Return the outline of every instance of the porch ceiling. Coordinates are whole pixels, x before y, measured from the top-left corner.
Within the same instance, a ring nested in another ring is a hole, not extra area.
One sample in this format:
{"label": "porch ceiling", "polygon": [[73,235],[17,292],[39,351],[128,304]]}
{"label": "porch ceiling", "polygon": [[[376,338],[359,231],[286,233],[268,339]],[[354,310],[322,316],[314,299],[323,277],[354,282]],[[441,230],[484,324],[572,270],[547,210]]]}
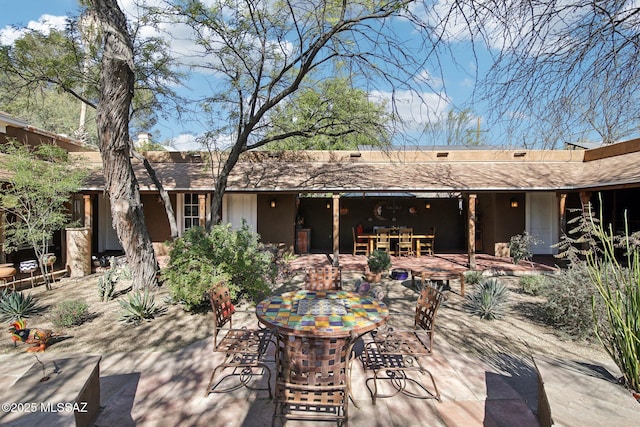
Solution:
{"label": "porch ceiling", "polygon": [[[399,191],[412,192],[489,191],[535,191],[574,190],[640,183],[640,152],[636,152],[584,162],[581,157],[535,157],[530,161],[506,156],[502,158],[480,155],[480,160],[471,160],[466,156],[437,161],[436,156],[416,156],[408,160],[406,156],[388,156],[387,161],[369,160],[364,156],[354,159],[345,152],[331,156],[324,155],[319,158],[310,154],[284,155],[277,158],[264,153],[245,156],[235,167],[229,179],[227,190],[234,192],[263,192],[282,191],[305,192],[329,191],[344,192]],[[168,161],[152,162],[167,191],[183,191],[187,190],[212,191],[214,186],[210,173],[202,163]],[[102,190],[104,186],[101,162],[88,162],[91,166],[91,175],[83,190]],[[134,167],[142,191],[156,191],[143,166],[136,163]]]}

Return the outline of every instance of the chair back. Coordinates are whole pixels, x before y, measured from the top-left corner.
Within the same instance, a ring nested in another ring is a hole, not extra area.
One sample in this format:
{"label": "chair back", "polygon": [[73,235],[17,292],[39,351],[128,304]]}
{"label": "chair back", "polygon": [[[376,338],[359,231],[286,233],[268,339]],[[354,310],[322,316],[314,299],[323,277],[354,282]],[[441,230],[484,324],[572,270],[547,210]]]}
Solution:
{"label": "chair back", "polygon": [[390,250],[390,238],[389,236],[390,230],[386,228],[382,229],[383,228],[376,230],[376,248]]}
{"label": "chair back", "polygon": [[223,283],[219,283],[210,289],[209,294],[209,299],[214,315],[214,345],[217,346],[217,337],[221,329],[228,323],[230,328],[232,328],[232,316],[235,311],[235,307],[231,301],[230,293],[228,287]]}
{"label": "chair back", "polygon": [[[276,405],[274,417],[297,418],[324,420],[347,420],[350,378],[350,364],[355,336],[335,337],[301,336],[276,333]],[[288,411],[282,407],[287,405]],[[301,411],[305,415],[298,415]]]}
{"label": "chair back", "polygon": [[401,228],[399,231],[399,243],[412,243],[412,241],[413,229],[409,228]]}
{"label": "chair back", "polygon": [[304,290],[342,290],[341,271],[341,267],[336,267],[330,266],[328,267],[320,267],[307,269],[304,282]]}
{"label": "chair back", "polygon": [[434,287],[426,285],[422,289],[419,296],[416,307],[415,322],[415,329],[419,328],[430,331],[433,333],[437,311],[444,298],[443,293]]}

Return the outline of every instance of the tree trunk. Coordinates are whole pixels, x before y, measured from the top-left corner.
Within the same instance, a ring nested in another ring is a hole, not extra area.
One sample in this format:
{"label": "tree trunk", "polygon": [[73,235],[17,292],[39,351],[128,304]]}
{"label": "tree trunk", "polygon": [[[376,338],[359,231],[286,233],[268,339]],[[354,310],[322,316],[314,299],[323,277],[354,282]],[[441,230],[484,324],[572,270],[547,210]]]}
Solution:
{"label": "tree trunk", "polygon": [[103,33],[104,49],[100,82],[100,98],[97,108],[97,121],[99,141],[103,164],[107,190],[111,204],[112,221],[119,239],[124,249],[133,278],[134,288],[156,287],[158,265],[148,231],[145,223],[138,185],[130,159],[129,117],[134,88],[133,49],[124,14],[119,8],[116,0],[90,0],[86,2],[94,13]]}
{"label": "tree trunk", "polygon": [[[215,180],[215,186],[214,193],[211,200],[211,221],[208,225],[209,230],[214,225],[220,223],[222,220],[221,214],[222,208],[222,201],[224,193],[226,189],[228,178],[233,168],[236,164],[242,151],[241,147],[244,147],[246,143],[246,137],[243,142],[236,142],[225,161],[223,166]],[[214,161],[215,156],[212,156],[210,161]]]}
{"label": "tree trunk", "polygon": [[132,149],[131,152],[135,158],[142,162],[149,176],[158,190],[164,205],[166,214],[170,225],[171,238],[174,239],[178,237],[178,231],[176,219],[171,203],[170,198],[150,163],[144,156]]}

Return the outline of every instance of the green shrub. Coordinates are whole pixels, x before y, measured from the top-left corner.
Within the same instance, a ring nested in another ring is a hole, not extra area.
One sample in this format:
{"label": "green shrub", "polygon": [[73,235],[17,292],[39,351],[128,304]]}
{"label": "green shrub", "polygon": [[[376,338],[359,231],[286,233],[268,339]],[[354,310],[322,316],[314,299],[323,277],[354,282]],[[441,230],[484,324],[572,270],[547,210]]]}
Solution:
{"label": "green shrub", "polygon": [[277,267],[272,254],[258,242],[258,235],[250,231],[244,222],[240,230],[232,230],[230,224],[215,225],[209,233],[199,226],[188,229],[183,236],[173,241],[170,251],[168,267],[163,271],[162,279],[168,283],[173,299],[184,302],[187,309],[191,309],[206,301],[206,293],[212,286],[221,281],[227,282],[233,299],[243,297],[253,301],[259,301],[271,292],[269,281],[275,280]]}
{"label": "green shrub", "polygon": [[51,322],[58,328],[80,325],[87,319],[88,306],[85,302],[76,300],[68,300],[60,303],[53,309],[50,318]]}
{"label": "green shrub", "polygon": [[470,271],[465,273],[464,274],[464,278],[465,284],[470,285],[470,287],[474,286],[478,284],[483,280],[483,276],[481,271]]}
{"label": "green shrub", "polygon": [[[593,335],[594,328],[593,311],[593,299],[598,293],[591,283],[587,266],[585,262],[574,262],[569,268],[561,270],[554,275],[544,276],[547,284],[544,293],[546,300],[543,304],[543,310],[547,323],[555,329],[563,332],[576,339],[584,339]],[[602,304],[598,302],[598,311],[602,312]]]}
{"label": "green shrub", "polygon": [[3,322],[11,322],[19,319],[20,318],[27,318],[41,309],[37,304],[35,300],[31,294],[25,294],[21,292],[9,292],[3,291],[0,295],[0,320]]}
{"label": "green shrub", "polygon": [[508,291],[505,285],[495,278],[490,278],[475,286],[473,291],[466,297],[465,306],[471,313],[487,320],[499,319],[504,317],[506,311],[508,300]]}
{"label": "green shrub", "polygon": [[375,249],[369,256],[367,261],[370,273],[379,273],[383,272],[387,270],[391,267],[391,259],[389,254],[387,251],[379,249]]}
{"label": "green shrub", "polygon": [[526,275],[520,277],[519,282],[522,289],[524,293],[535,296],[540,295],[543,293],[546,287],[546,282],[544,276],[540,275]]}
{"label": "green shrub", "polygon": [[532,256],[531,247],[540,241],[526,231],[521,234],[517,235],[511,237],[509,247],[511,257],[514,264],[518,264],[522,260],[526,261],[530,260]]}
{"label": "green shrub", "polygon": [[154,319],[156,315],[163,313],[166,309],[156,306],[155,300],[155,296],[147,290],[143,291],[137,291],[128,295],[128,298],[119,300],[120,305],[123,311],[119,321],[136,325],[140,324],[144,320],[150,320]]}

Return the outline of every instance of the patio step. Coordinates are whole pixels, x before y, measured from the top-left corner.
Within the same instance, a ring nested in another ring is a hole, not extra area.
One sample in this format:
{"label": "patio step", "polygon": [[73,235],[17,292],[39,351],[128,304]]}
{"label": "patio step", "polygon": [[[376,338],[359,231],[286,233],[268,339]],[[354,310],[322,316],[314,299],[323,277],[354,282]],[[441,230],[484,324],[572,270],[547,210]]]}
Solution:
{"label": "patio step", "polygon": [[538,417],[542,426],[554,425],[567,426],[610,426],[625,427],[638,426],[640,422],[640,403],[622,386],[618,384],[615,377],[605,368],[599,365],[576,361],[551,359],[543,356],[535,359],[539,374],[539,390],[546,398],[546,406],[543,400],[539,399]]}

